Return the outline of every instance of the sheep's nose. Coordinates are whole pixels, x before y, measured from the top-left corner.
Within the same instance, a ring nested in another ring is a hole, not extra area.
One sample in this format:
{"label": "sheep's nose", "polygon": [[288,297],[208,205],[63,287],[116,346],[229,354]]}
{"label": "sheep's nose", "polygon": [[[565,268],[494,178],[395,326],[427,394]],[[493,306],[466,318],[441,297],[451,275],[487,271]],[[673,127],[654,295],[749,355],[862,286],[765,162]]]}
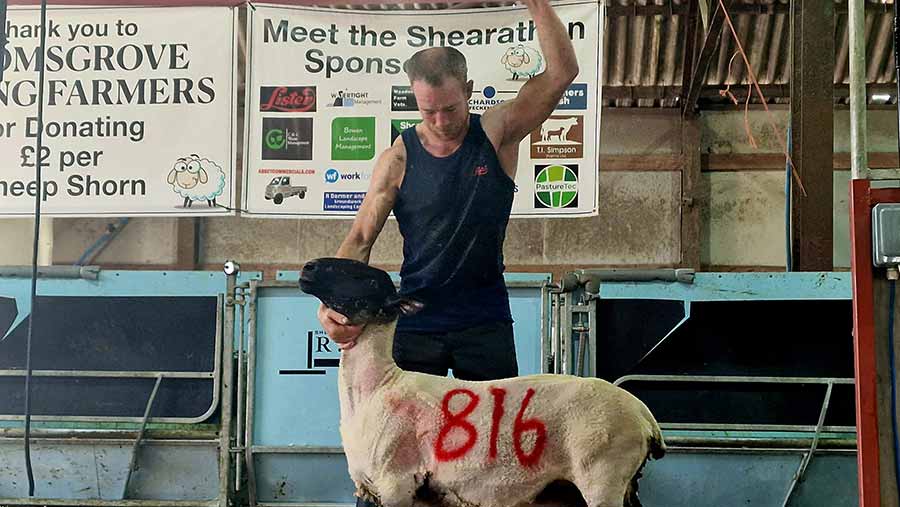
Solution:
{"label": "sheep's nose", "polygon": [[306,263],[302,269],[303,273],[310,273],[316,270],[316,266],[315,262],[311,261],[307,263]]}

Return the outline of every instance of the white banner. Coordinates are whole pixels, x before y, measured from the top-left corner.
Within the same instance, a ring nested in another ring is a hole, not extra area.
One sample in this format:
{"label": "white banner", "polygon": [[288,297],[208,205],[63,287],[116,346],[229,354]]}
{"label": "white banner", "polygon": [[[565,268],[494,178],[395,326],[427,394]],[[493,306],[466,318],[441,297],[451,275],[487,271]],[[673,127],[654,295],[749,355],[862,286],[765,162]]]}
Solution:
{"label": "white banner", "polygon": [[38,190],[35,178],[40,43],[39,10],[35,8],[10,8],[6,30],[10,40],[3,55],[4,71],[0,87],[0,217],[33,215],[36,195],[42,199],[42,214],[57,216],[155,215],[184,216],[233,214],[236,110],[237,10],[225,7],[200,8],[53,8],[48,11],[43,117],[42,184]]}
{"label": "white banner", "polygon": [[[247,212],[266,216],[353,217],[365,195],[377,155],[391,144],[399,132],[421,120],[402,64],[418,50],[432,46],[454,46],[466,56],[474,89],[469,109],[476,114],[514,97],[529,76],[541,72],[544,64],[534,24],[525,6],[455,10],[407,11],[359,11],[258,5],[248,10],[248,55],[243,206]],[[598,187],[599,113],[602,5],[596,2],[555,3],[554,7],[573,41],[581,71],[550,118],[521,143],[512,216],[588,216],[597,214]]]}

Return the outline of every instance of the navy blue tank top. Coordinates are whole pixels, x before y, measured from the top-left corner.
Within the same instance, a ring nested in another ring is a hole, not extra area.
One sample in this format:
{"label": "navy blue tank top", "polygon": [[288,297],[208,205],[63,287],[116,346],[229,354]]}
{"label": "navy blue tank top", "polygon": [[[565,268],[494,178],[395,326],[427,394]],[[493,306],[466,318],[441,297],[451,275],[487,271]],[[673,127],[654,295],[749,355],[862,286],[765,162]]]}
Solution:
{"label": "navy blue tank top", "polygon": [[504,282],[503,245],[514,194],[514,183],[502,169],[493,146],[483,131],[480,115],[470,114],[469,129],[460,147],[448,157],[434,157],[423,146],[413,126],[402,133],[407,159],[405,173],[393,210],[404,242],[400,294],[421,300],[426,306],[418,314],[401,317],[397,328],[406,331],[454,331],[498,321],[512,321],[507,290]]}

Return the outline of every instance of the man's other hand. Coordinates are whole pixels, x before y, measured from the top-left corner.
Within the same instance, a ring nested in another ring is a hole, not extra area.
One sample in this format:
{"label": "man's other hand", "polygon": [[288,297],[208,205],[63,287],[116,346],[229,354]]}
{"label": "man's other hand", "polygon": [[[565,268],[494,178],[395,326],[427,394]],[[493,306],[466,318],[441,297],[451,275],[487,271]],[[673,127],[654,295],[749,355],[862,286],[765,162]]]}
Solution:
{"label": "man's other hand", "polygon": [[347,317],[329,308],[321,303],[317,313],[318,319],[331,340],[335,342],[340,350],[346,350],[351,348],[356,344],[356,340],[362,332],[364,325],[349,325]]}

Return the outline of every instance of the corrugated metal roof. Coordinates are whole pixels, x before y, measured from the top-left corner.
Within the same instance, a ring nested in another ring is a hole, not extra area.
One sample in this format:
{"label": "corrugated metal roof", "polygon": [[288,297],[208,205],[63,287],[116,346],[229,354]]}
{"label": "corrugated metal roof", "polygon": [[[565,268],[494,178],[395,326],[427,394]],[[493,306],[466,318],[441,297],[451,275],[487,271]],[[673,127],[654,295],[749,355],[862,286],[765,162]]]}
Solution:
{"label": "corrugated metal roof", "polygon": [[[688,0],[609,0],[606,29],[604,33],[602,81],[605,87],[603,104],[608,107],[677,107],[682,90],[685,40]],[[764,94],[770,102],[787,102],[790,94],[790,27],[789,0],[733,0],[729,10],[736,31]],[[891,38],[892,26],[892,0],[866,0],[867,78],[870,91],[877,90],[897,96],[890,83],[894,83],[894,61]],[[730,29],[726,24],[705,78],[706,87],[701,94],[701,103],[728,102],[728,98],[718,92],[729,85],[735,97],[742,100],[746,96],[749,80],[743,60],[736,53],[736,44]],[[834,32],[835,42],[834,77],[836,102],[844,103],[848,100],[849,68],[847,0],[835,0]],[[434,9],[509,5],[514,2],[385,4],[360,5],[357,0],[355,4],[335,7],[354,9]]]}
{"label": "corrugated metal roof", "polygon": [[[606,106],[674,107],[682,85],[687,0],[631,0],[614,2],[610,7],[610,15],[604,38],[604,84],[607,88]],[[790,69],[790,20],[788,0],[735,0],[730,10],[735,29],[764,94],[773,102],[786,102],[789,95]],[[871,87],[896,95],[889,84],[894,82],[894,61],[891,39],[893,13],[891,4],[875,0],[868,0],[866,15],[867,67],[867,82],[878,86]],[[728,97],[718,97],[718,90],[729,84],[737,97],[744,97],[750,81],[742,58],[738,56],[734,36],[726,24],[704,82],[715,88],[702,94],[706,101],[726,101]],[[836,1],[834,21],[835,52],[834,63],[834,82],[837,86],[835,96],[837,102],[846,102],[849,79],[848,55],[849,51],[847,1]],[[669,8],[673,14],[627,14],[628,7],[645,6],[649,4]]]}

